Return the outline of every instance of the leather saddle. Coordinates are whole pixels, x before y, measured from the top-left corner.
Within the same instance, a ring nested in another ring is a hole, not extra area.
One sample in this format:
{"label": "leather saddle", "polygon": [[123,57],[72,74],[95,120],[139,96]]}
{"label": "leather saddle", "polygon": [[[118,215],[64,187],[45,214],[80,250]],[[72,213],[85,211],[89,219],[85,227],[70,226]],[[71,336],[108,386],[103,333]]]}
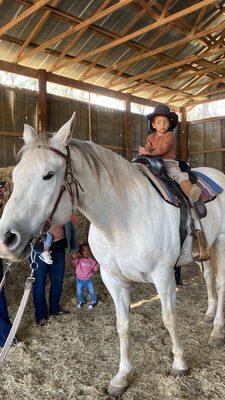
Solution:
{"label": "leather saddle", "polygon": [[[152,174],[156,176],[159,180],[163,182],[178,200],[179,205],[180,209],[180,231],[181,247],[185,239],[187,233],[186,228],[188,211],[193,205],[199,218],[205,217],[207,213],[204,203],[200,200],[192,205],[189,200],[182,191],[178,183],[172,179],[166,174],[166,170],[164,161],[160,157],[156,156],[146,155],[140,155],[133,160],[132,159],[132,163],[138,163],[147,166]],[[179,160],[179,166],[182,172],[185,172],[189,174],[189,178],[192,183],[196,183],[198,178],[191,170],[190,166],[186,161]],[[146,175],[147,179],[152,183],[149,177]]]}

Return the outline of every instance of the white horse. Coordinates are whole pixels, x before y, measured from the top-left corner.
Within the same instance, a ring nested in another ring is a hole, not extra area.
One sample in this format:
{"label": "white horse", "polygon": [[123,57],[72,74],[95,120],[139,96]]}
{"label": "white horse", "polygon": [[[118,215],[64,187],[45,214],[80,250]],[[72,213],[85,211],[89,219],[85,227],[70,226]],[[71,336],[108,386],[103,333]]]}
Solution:
{"label": "white horse", "polygon": [[[109,393],[116,397],[120,396],[127,387],[132,368],[129,352],[129,324],[130,286],[134,281],[154,283],[161,301],[163,321],[171,337],[174,357],[171,371],[176,375],[186,374],[188,369],[183,354],[183,348],[178,336],[176,318],[176,291],[173,267],[179,258],[178,266],[191,262],[191,239],[188,235],[180,257],[180,244],[179,229],[180,211],[163,200],[149,183],[139,168],[147,168],[131,164],[120,156],[93,143],[71,139],[74,120],[74,116],[53,136],[38,136],[33,128],[26,125],[24,131],[24,146],[21,159],[13,171],[13,192],[5,208],[0,224],[0,244],[1,256],[12,260],[21,259],[28,255],[30,240],[38,234],[51,212],[64,178],[65,160],[45,147],[50,146],[66,154],[66,146],[69,146],[74,174],[84,191],[80,190],[72,205],[68,192],[64,192],[54,216],[53,223],[65,224],[70,218],[73,208],[78,208],[91,222],[89,237],[90,248],[101,267],[101,276],[115,303],[117,319],[117,327],[120,340],[120,362],[118,371],[111,381],[108,389]],[[225,289],[225,190],[214,201],[207,204],[208,216],[202,220],[209,245],[215,244],[218,265],[217,274],[218,302],[217,310],[209,288],[210,299],[206,316],[213,319],[215,311],[214,325],[210,341],[216,344],[224,341],[224,325],[223,308]],[[200,168],[199,170],[209,176],[225,189],[225,174],[210,168]],[[207,263],[206,276],[209,276],[209,263]]]}

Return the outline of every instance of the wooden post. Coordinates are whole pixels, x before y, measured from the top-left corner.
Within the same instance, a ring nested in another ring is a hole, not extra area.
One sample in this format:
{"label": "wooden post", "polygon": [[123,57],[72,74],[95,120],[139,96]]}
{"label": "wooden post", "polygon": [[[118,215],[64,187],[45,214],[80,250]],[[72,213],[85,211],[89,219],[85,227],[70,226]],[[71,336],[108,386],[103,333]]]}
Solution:
{"label": "wooden post", "polygon": [[126,106],[125,111],[125,152],[126,158],[129,162],[131,160],[132,156],[132,149],[131,130],[131,97],[129,94],[126,98],[125,103]]}
{"label": "wooden post", "polygon": [[181,160],[187,161],[188,159],[188,136],[187,119],[186,108],[181,106],[180,111],[181,116],[180,129],[179,148],[179,156]]}
{"label": "wooden post", "polygon": [[46,131],[48,127],[48,119],[47,98],[47,74],[46,70],[42,69],[41,69],[39,70],[38,71],[39,89],[38,106],[38,132],[40,133]]}
{"label": "wooden post", "polygon": [[92,122],[91,107],[90,97],[91,95],[89,91],[89,97],[88,112],[88,123],[89,121],[88,125],[89,127],[88,140],[91,141],[92,141]]}

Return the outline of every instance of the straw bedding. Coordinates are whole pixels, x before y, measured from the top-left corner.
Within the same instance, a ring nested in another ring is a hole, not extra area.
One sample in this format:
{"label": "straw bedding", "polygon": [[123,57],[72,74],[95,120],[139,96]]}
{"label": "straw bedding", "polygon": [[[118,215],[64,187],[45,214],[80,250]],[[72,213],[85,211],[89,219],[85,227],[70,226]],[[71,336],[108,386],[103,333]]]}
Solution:
{"label": "straw bedding", "polygon": [[[69,314],[49,318],[48,324],[42,327],[35,325],[32,298],[28,304],[18,334],[19,344],[11,349],[1,372],[0,399],[15,400],[109,400],[106,390],[108,382],[117,371],[119,360],[119,345],[115,322],[115,310],[113,302],[98,273],[95,277],[96,288],[99,298],[99,305],[92,310],[88,310],[86,306],[81,309],[76,309],[76,296],[73,271],[68,258],[62,297],[62,307],[68,310]],[[185,283],[178,291],[178,311],[179,333],[184,344],[186,357],[190,370],[189,375],[183,378],[173,378],[169,375],[172,359],[170,338],[162,323],[160,303],[153,286],[146,284],[134,284],[131,294],[131,341],[132,357],[135,369],[130,387],[123,396],[123,400],[196,400],[225,399],[224,369],[225,347],[214,348],[207,346],[212,324],[206,324],[203,320],[207,300],[205,284],[202,280],[197,265],[183,268],[183,276]],[[23,290],[25,279],[29,272],[29,267],[26,261],[15,265],[6,283],[6,293],[11,319],[15,316]]]}

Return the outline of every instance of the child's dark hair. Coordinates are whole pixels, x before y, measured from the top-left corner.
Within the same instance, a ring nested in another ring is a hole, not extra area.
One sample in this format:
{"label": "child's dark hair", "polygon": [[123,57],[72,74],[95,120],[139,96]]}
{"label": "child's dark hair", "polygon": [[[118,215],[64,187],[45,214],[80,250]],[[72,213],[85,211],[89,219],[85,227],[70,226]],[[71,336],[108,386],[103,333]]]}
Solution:
{"label": "child's dark hair", "polygon": [[80,243],[79,246],[79,253],[82,253],[82,251],[84,247],[88,247],[89,249],[89,244],[86,242],[82,243]]}

